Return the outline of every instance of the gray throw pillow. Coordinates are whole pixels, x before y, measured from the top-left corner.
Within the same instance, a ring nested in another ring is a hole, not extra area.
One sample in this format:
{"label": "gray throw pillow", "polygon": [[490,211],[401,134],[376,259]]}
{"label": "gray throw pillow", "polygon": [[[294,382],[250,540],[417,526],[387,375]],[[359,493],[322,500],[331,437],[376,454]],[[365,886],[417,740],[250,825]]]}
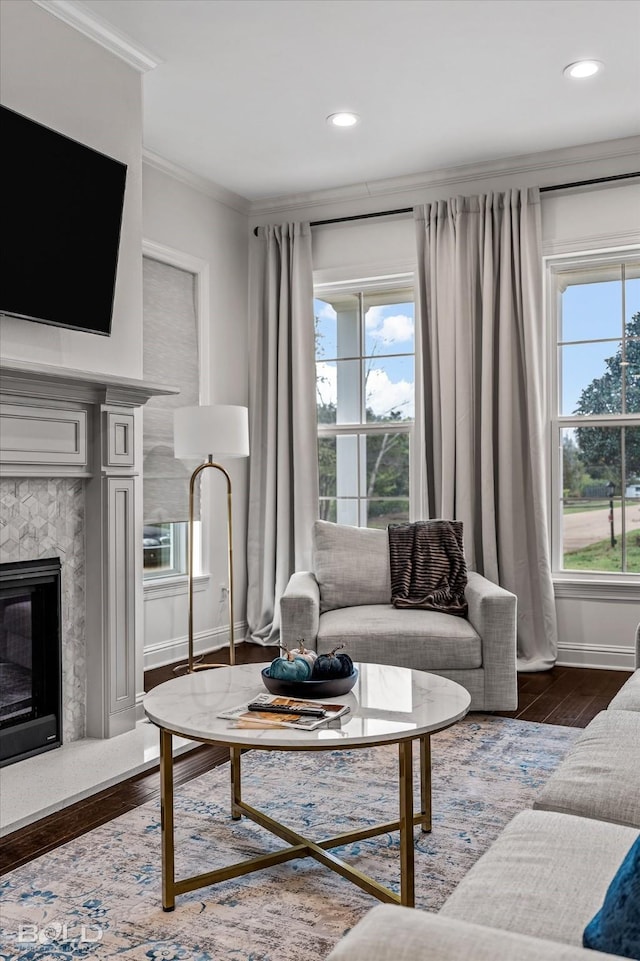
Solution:
{"label": "gray throw pillow", "polygon": [[314,572],[320,588],[320,612],[346,607],[375,604],[391,604],[391,590],[388,539],[387,531],[346,526],[324,521],[315,521],[313,529],[313,562]]}

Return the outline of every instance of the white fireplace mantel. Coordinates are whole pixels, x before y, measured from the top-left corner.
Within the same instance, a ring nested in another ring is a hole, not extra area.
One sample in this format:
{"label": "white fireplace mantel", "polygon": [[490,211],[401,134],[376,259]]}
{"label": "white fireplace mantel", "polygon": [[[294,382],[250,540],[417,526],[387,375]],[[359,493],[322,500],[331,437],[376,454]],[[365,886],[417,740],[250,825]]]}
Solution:
{"label": "white fireplace mantel", "polygon": [[142,579],[141,538],[135,533],[141,530],[142,505],[139,490],[141,444],[135,438],[136,424],[135,409],[144,405],[151,396],[176,394],[178,389],[132,379],[11,360],[0,361],[0,476],[5,478],[54,477],[85,478],[86,665],[86,735],[105,739],[134,728],[136,720],[135,663],[136,653],[136,590]]}
{"label": "white fireplace mantel", "polygon": [[163,385],[153,384],[138,380],[41,364],[33,364],[17,360],[0,360],[0,391],[4,394],[12,394],[34,400],[49,400],[74,401],[92,404],[103,403],[135,407],[144,405],[151,396],[176,394],[179,390]]}

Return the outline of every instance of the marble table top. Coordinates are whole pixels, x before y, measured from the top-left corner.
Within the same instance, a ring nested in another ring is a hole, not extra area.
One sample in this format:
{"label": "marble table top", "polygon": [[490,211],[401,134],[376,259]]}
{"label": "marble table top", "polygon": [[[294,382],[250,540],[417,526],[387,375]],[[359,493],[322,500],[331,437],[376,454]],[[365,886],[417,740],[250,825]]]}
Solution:
{"label": "marble table top", "polygon": [[232,726],[233,722],[217,717],[218,713],[250,702],[258,693],[265,693],[260,671],[269,664],[250,664],[203,671],[177,677],[158,686],[145,696],[143,704],[146,715],[158,727],[192,739],[227,745],[280,750],[316,750],[344,748],[405,740],[443,729],[463,717],[469,709],[470,695],[461,685],[437,675],[394,666],[358,663],[359,678],[351,692],[333,699],[323,698],[326,703],[334,702],[348,704],[351,711],[329,726],[324,725],[313,731],[300,731],[289,728],[243,729]]}

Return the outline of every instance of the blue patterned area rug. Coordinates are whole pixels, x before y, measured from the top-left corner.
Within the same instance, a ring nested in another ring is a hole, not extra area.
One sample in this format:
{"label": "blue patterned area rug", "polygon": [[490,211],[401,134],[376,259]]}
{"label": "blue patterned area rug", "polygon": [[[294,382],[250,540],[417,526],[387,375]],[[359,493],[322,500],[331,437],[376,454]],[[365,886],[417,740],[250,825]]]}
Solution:
{"label": "blue patterned area rug", "polygon": [[[0,958],[69,961],[77,958],[149,961],[321,961],[340,937],[378,901],[309,857],[178,897],[174,913],[163,913],[160,902],[160,802],[150,802],[0,878],[1,911]],[[530,804],[577,736],[580,730],[473,714],[451,728],[432,737],[433,833],[416,833],[416,908],[436,912],[460,880],[517,812]],[[374,749],[307,754],[252,752],[243,757],[243,799],[292,827],[317,839],[371,823],[397,819],[397,747],[387,746]],[[234,823],[229,817],[229,772],[226,764],[176,789],[176,877],[189,876],[284,846],[281,842],[246,818]],[[399,888],[398,836],[396,832],[336,849],[339,856],[389,887]]]}

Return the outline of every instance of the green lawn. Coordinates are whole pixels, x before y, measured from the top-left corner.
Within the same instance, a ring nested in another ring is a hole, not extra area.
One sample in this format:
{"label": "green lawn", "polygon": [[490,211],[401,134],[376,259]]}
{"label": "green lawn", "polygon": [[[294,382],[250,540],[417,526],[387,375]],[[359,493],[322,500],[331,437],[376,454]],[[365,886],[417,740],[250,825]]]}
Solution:
{"label": "green lawn", "polygon": [[[582,570],[620,573],[622,569],[621,544],[619,539],[616,548],[612,548],[609,540],[603,540],[573,552],[569,552],[564,555],[564,570]],[[640,573],[640,532],[635,531],[627,534],[626,571],[632,573]]]}
{"label": "green lawn", "polygon": [[[609,500],[592,500],[594,501],[577,502],[579,503],[567,501],[563,504],[563,514],[570,514],[594,510],[598,510],[607,509],[609,506]],[[619,505],[614,501],[614,507]]]}

